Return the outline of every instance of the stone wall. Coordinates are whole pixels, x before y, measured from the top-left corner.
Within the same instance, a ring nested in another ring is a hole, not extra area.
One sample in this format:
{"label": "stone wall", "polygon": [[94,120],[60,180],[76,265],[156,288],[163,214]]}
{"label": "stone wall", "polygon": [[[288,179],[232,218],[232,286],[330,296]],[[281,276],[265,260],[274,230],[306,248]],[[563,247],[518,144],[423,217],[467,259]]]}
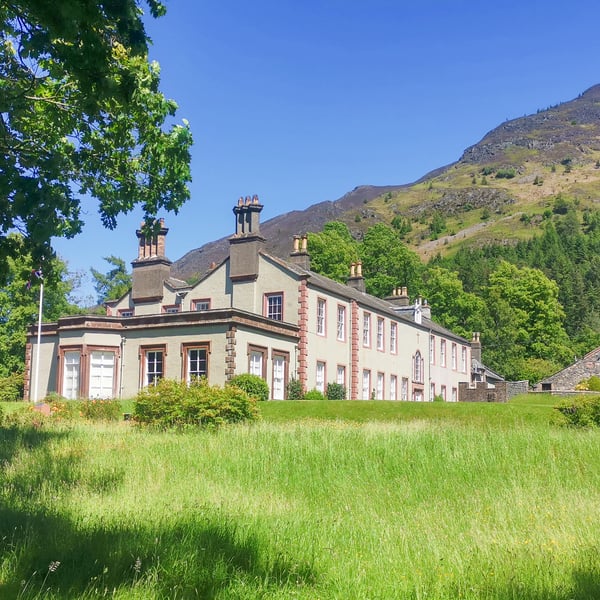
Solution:
{"label": "stone wall", "polygon": [[528,381],[519,381],[517,382],[497,382],[494,387],[488,387],[487,382],[478,382],[475,387],[469,387],[468,383],[463,382],[459,384],[459,401],[466,402],[506,402],[515,395],[528,392]]}
{"label": "stone wall", "polygon": [[570,391],[574,390],[578,383],[595,375],[600,377],[600,363],[595,360],[589,360],[583,359],[542,381],[535,390]]}

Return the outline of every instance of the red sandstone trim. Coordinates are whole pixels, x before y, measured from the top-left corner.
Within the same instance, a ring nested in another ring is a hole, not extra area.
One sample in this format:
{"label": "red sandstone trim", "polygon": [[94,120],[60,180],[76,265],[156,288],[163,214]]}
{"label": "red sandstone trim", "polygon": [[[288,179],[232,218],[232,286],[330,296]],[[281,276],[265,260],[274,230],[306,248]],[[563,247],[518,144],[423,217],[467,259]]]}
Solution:
{"label": "red sandstone trim", "polygon": [[351,339],[350,392],[350,398],[354,400],[359,399],[359,309],[358,304],[354,301],[351,302],[351,331],[350,335]]}
{"label": "red sandstone trim", "polygon": [[299,286],[299,296],[298,303],[299,307],[298,311],[299,321],[298,364],[298,378],[301,384],[302,388],[306,390],[308,378],[308,289],[306,279],[301,279]]}

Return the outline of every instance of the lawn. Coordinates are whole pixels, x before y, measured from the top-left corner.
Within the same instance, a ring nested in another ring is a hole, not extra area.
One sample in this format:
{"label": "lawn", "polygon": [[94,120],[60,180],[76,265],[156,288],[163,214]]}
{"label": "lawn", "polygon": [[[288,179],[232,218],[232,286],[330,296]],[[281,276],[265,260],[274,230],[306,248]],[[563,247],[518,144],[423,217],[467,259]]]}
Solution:
{"label": "lawn", "polygon": [[163,433],[137,430],[128,423],[55,425],[34,430],[0,429],[0,598],[237,599],[451,599],[597,599],[600,595],[600,432],[564,429],[553,423],[552,397],[526,396],[508,404],[423,404],[380,402],[271,402],[260,404],[263,418],[258,424],[229,427],[216,432]]}

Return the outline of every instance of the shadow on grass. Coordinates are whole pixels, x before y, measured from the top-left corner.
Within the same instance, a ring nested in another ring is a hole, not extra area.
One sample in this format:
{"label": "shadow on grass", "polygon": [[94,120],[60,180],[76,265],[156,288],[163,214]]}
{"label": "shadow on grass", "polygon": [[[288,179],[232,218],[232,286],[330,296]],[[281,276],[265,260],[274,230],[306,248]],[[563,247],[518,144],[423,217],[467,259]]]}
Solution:
{"label": "shadow on grass", "polygon": [[[273,556],[268,540],[259,538],[231,518],[205,514],[199,509],[178,519],[166,515],[160,523],[135,524],[94,521],[79,524],[62,512],[52,490],[72,485],[108,494],[121,483],[117,475],[107,484],[103,474],[82,473],[76,452],[59,456],[47,446],[52,437],[70,435],[66,432],[8,430],[0,428],[0,475],[4,481],[0,495],[0,598],[47,598],[66,599],[112,595],[114,590],[137,590],[136,597],[185,598],[245,597],[250,598],[269,597],[269,591],[313,586],[317,576],[311,565],[295,561],[287,556]],[[34,452],[34,458],[13,471],[9,469],[12,460],[22,450]]]}

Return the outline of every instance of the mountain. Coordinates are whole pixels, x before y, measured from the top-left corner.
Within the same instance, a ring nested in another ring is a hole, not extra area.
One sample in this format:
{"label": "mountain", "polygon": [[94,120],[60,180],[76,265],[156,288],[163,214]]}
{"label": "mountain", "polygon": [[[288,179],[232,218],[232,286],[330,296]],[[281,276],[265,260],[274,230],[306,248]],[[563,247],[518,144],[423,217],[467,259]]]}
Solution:
{"label": "mountain", "polygon": [[[573,100],[503,123],[488,133],[476,144],[466,149],[458,161],[429,173],[412,184],[383,186],[359,186],[336,201],[321,202],[303,210],[286,213],[261,224],[261,233],[265,236],[267,251],[284,258],[290,254],[292,235],[320,231],[326,222],[336,220],[347,223],[353,235],[359,239],[369,227],[378,222],[392,223],[395,216],[405,217],[412,227],[403,239],[426,259],[439,252],[451,252],[462,244],[508,243],[534,235],[545,214],[557,201],[568,202],[581,211],[597,205],[600,200],[600,85],[596,85]],[[186,278],[202,275],[212,263],[221,261],[229,251],[226,237],[191,251],[175,262],[173,267],[177,277]]]}

